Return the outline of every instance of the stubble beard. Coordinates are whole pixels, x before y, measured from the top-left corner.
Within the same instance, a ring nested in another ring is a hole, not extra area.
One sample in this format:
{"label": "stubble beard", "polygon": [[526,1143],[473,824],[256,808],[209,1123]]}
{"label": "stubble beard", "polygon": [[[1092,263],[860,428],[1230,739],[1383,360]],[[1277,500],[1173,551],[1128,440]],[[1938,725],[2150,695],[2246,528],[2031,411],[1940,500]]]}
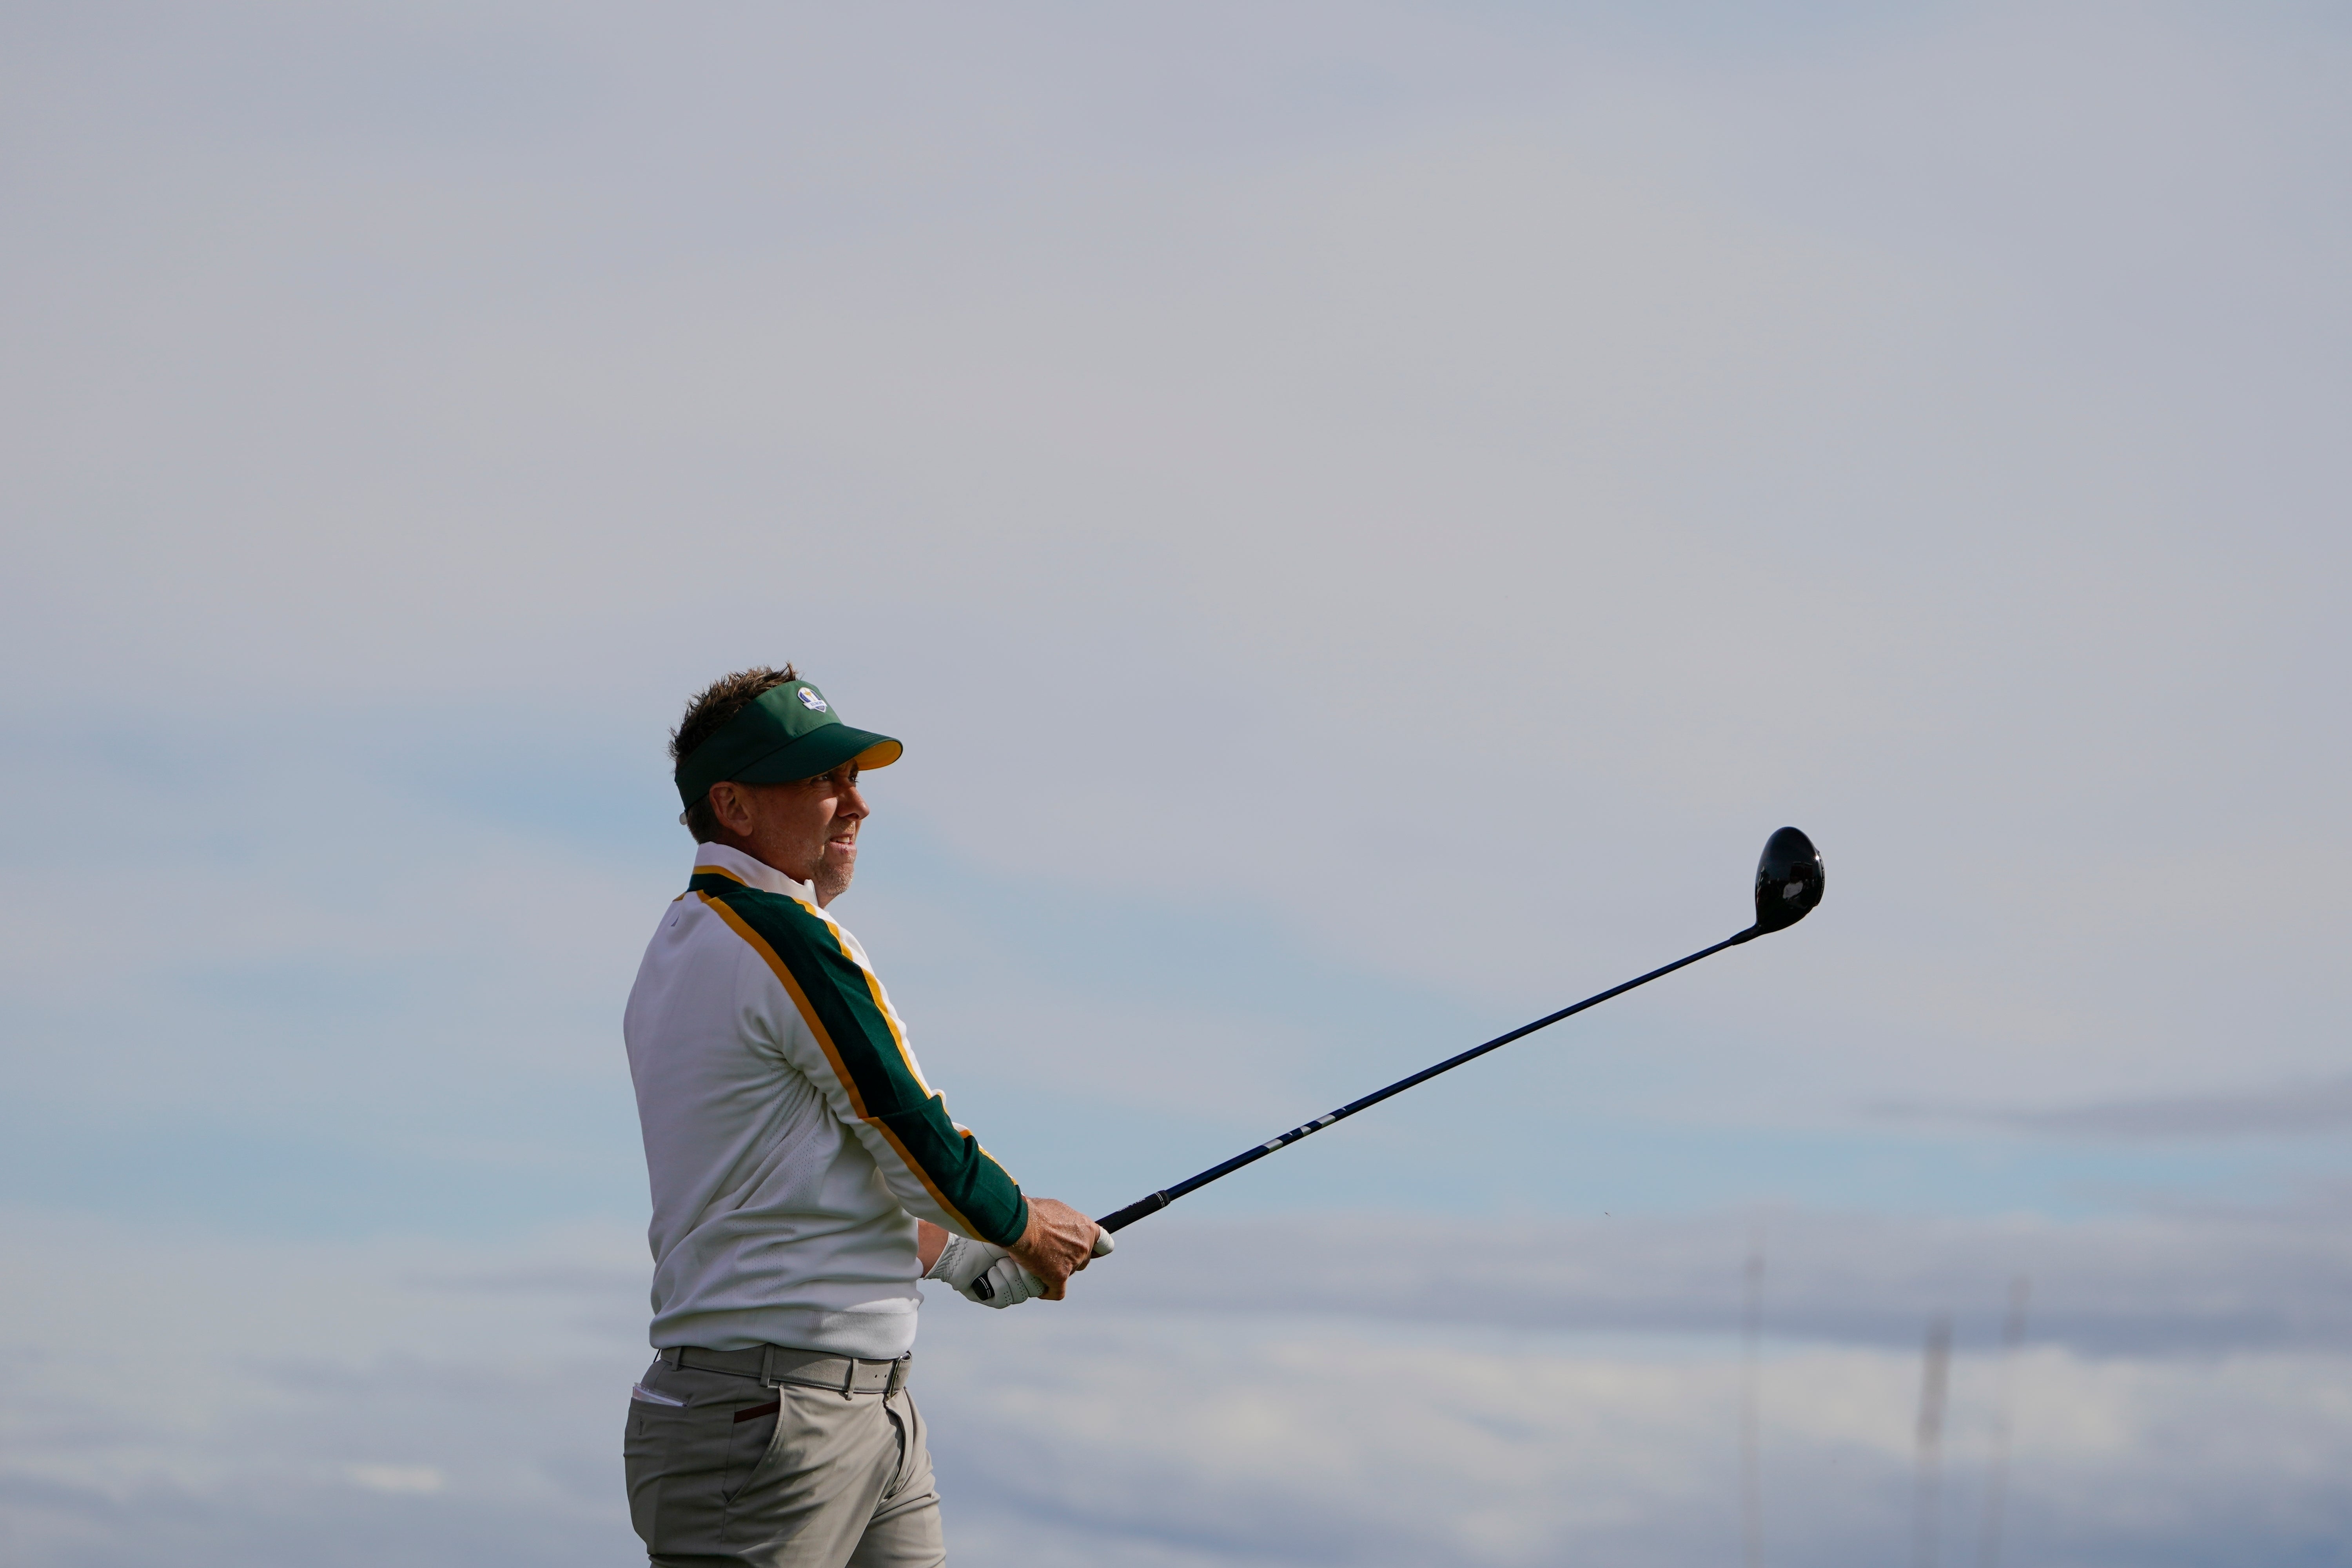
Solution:
{"label": "stubble beard", "polygon": [[855,858],[845,863],[831,854],[828,845],[827,851],[821,854],[813,886],[816,901],[822,909],[848,889],[855,875]]}

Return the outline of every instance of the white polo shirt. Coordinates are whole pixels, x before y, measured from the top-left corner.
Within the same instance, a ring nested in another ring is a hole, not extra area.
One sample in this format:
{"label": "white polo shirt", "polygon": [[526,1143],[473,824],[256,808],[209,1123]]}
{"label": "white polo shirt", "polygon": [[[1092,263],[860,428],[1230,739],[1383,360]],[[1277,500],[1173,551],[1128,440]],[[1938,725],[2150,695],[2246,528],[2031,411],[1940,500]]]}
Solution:
{"label": "white polo shirt", "polygon": [[881,982],[855,938],[817,907],[813,888],[724,845],[699,845],[689,890],[670,905],[647,948],[625,1015],[624,1030],[639,1110],[652,1193],[652,1345],[734,1350],[767,1343],[870,1359],[894,1359],[912,1347],[919,1301],[915,1217],[1001,1246],[1019,1239],[1028,1216],[1019,1187],[929,1087]]}

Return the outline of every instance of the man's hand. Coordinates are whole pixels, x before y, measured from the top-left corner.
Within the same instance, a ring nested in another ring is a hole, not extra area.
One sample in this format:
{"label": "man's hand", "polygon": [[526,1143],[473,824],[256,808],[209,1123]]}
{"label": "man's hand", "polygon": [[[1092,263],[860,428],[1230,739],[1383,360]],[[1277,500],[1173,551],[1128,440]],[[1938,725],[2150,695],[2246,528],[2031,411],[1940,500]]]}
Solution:
{"label": "man's hand", "polygon": [[926,1229],[939,1232],[942,1245],[924,1278],[949,1283],[968,1300],[1000,1310],[1042,1295],[1043,1284],[1010,1258],[1003,1248],[942,1231],[926,1224]]}
{"label": "man's hand", "polygon": [[1012,1258],[1039,1280],[1045,1300],[1064,1300],[1068,1276],[1086,1268],[1091,1257],[1097,1255],[1097,1243],[1109,1238],[1093,1220],[1056,1200],[1030,1197],[1028,1225],[1021,1239],[1008,1249]]}

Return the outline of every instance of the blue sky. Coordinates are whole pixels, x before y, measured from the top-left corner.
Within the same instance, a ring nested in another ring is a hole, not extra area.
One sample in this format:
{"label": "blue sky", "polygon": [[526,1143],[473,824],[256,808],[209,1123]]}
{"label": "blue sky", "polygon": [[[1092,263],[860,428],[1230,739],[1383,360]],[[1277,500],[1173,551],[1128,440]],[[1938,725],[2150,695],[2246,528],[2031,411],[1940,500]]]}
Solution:
{"label": "blue sky", "polygon": [[[1597,1512],[1465,1457],[1405,1554],[1516,1563],[1566,1551],[1696,1562],[1730,1495],[1706,1447],[1725,1286],[1761,1224],[1790,1340],[1773,1497],[1820,1505],[1807,1561],[1879,1558],[1906,1540],[1914,1342],[1937,1311],[1961,1313],[1966,1356],[2021,1269],[2061,1305],[2047,1343],[2043,1500],[2049,1560],[2204,1562],[2252,1517],[2317,1520],[2270,1561],[2330,1561],[2348,1341],[2326,1305],[2351,1188],[2342,671],[2352,259],[2341,20],[2322,7],[1253,6],[687,13],[572,6],[20,8],[1,48],[0,1211],[23,1258],[0,1511],[27,1563],[152,1561],[138,1498],[241,1563],[392,1510],[366,1538],[629,1553],[608,1454],[520,1418],[494,1484],[434,1444],[497,1380],[475,1348],[505,1332],[552,1336],[513,1376],[621,1385],[645,1216],[629,1086],[616,1039],[635,955],[688,852],[661,756],[686,695],[749,663],[796,659],[853,720],[908,741],[877,779],[866,864],[840,910],[882,963],[933,1078],[1030,1186],[1103,1212],[1453,1050],[1719,938],[1745,922],[1746,879],[1769,831],[1793,822],[1822,846],[1831,890],[1806,924],[1574,1020],[1186,1201],[1120,1265],[1251,1282],[1176,1316],[1110,1286],[998,1364],[981,1325],[930,1326],[942,1394],[1129,1502],[1075,1511],[1043,1491],[973,1489],[969,1556],[1305,1561],[1311,1535],[1180,1540],[1123,1476],[1183,1468],[1117,1428],[1085,1453],[1050,1435],[1084,1415],[1024,1382],[1070,1334],[1086,1380],[1173,1408],[1207,1387],[1180,1510],[1254,1518],[1286,1495],[1218,1468],[1253,1429],[1242,1383],[1121,1361],[1286,1367],[1334,1458],[1292,1483],[1303,1521],[1370,1506],[1394,1457],[1350,1447],[1349,1393],[1392,1353],[1452,1346],[1549,1369],[1588,1415],[1654,1435],[1639,1476],[1587,1447],[1575,1415],[1488,1408]],[[76,1436],[73,1383],[110,1335],[181,1347],[186,1419],[125,1406]],[[268,1420],[332,1384],[384,1402],[386,1449],[307,1468]],[[1360,1245],[1268,1248],[1261,1226],[1465,1257],[1409,1311],[1344,1293]],[[2200,1420],[2265,1435],[2269,1477],[2181,1458]],[[206,1336],[242,1310],[300,1363],[239,1363]],[[516,1260],[551,1295],[418,1287]]]}

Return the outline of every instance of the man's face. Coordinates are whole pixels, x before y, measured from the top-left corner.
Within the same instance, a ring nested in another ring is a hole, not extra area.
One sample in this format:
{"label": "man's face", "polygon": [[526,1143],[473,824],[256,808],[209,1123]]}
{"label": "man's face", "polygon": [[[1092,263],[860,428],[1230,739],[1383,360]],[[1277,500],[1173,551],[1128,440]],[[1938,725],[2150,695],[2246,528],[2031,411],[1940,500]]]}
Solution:
{"label": "man's face", "polygon": [[751,785],[730,782],[712,785],[709,803],[731,846],[796,879],[812,883],[821,908],[849,887],[855,869],[857,834],[868,809],[857,786],[857,768],[853,762],[814,778],[775,784]]}

